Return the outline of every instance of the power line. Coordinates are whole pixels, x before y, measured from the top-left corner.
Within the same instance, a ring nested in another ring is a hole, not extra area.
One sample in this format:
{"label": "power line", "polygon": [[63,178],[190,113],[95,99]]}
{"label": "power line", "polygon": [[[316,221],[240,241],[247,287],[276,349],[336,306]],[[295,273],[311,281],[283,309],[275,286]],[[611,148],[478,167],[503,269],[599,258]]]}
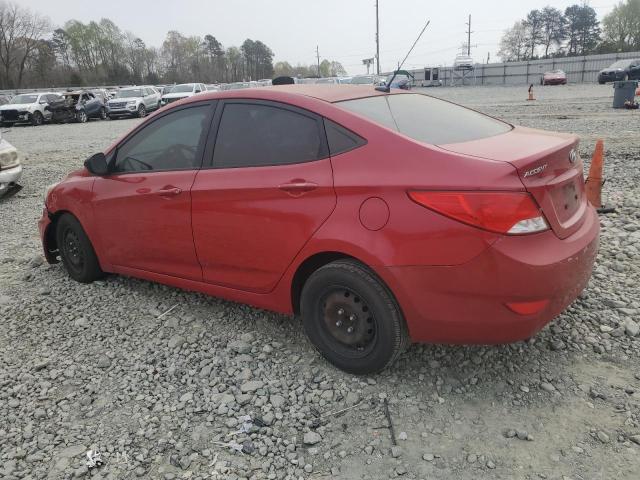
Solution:
{"label": "power line", "polygon": [[380,75],[380,63],[379,34],[379,11],[378,0],[376,0],[375,4],[376,12],[376,58],[377,70],[377,74]]}

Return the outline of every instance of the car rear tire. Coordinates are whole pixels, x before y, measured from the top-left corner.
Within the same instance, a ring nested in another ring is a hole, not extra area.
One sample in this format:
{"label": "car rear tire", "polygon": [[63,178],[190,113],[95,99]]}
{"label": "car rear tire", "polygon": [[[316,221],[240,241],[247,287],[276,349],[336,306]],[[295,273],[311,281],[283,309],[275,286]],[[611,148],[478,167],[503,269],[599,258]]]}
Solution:
{"label": "car rear tire", "polygon": [[388,288],[364,265],[352,260],[340,260],[326,265],[318,269],[307,279],[302,290],[300,307],[304,329],[310,340],[324,358],[337,367],[349,373],[361,375],[376,373],[391,365],[404,350],[409,343],[409,336],[402,313]]}
{"label": "car rear tire", "polygon": [[142,118],[146,116],[146,109],[144,105],[140,105],[137,110],[137,116],[138,118]]}
{"label": "car rear tire", "polygon": [[43,124],[44,122],[44,118],[41,112],[37,111],[35,111],[31,116],[31,124],[34,126],[39,126]]}
{"label": "car rear tire", "polygon": [[104,272],[101,269],[96,255],[92,245],[88,237],[84,231],[79,221],[72,214],[64,214],[59,219],[56,225],[56,239],[62,262],[71,278],[81,283],[90,283],[104,276]]}
{"label": "car rear tire", "polygon": [[88,119],[86,112],[83,110],[77,111],[76,118],[79,123],[85,123],[89,120]]}

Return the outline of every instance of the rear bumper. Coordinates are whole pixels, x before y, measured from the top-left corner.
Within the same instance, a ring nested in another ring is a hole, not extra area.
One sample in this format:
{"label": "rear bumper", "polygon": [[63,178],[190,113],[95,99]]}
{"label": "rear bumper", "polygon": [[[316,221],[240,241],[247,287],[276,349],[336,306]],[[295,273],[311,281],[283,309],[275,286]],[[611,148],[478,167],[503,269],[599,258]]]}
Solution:
{"label": "rear bumper", "polygon": [[[387,283],[396,296],[405,316],[412,340],[418,342],[466,344],[493,344],[513,342],[530,338],[570,305],[586,286],[590,277],[597,252],[599,239],[599,221],[595,210],[589,206],[586,220],[580,229],[568,238],[561,240],[551,231],[523,237],[503,237],[473,260],[463,265],[446,267],[417,266],[377,268],[378,273]],[[541,311],[527,315],[517,314],[506,306],[507,303],[539,302],[544,300],[549,301]]]}
{"label": "rear bumper", "polygon": [[9,189],[10,185],[18,182],[21,177],[22,173],[22,168],[21,164],[16,166],[5,170],[0,170],[0,195],[2,195],[5,191]]}
{"label": "rear bumper", "polygon": [[546,79],[548,80],[543,80],[543,83],[547,85],[562,85],[567,83],[567,80],[565,79]]}

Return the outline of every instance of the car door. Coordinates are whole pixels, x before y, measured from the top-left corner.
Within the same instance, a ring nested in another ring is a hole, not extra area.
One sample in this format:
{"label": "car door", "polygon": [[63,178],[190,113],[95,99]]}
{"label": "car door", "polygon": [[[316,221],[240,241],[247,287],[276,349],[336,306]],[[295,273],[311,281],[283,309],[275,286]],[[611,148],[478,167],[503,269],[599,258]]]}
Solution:
{"label": "car door", "polygon": [[211,121],[213,102],[205,102],[170,110],[146,123],[121,142],[109,158],[110,175],[95,179],[93,191],[94,214],[101,244],[109,263],[119,266],[194,280],[202,280],[201,268],[196,257],[192,234],[190,189],[202,160],[202,153]]}
{"label": "car door", "polygon": [[198,172],[192,189],[194,242],[203,271],[204,281],[241,290],[264,293],[273,289],[297,254],[334,209],[336,203],[331,166],[321,119],[306,111],[274,102],[228,100],[220,104],[216,113],[217,137],[209,139],[204,164],[209,166]]}

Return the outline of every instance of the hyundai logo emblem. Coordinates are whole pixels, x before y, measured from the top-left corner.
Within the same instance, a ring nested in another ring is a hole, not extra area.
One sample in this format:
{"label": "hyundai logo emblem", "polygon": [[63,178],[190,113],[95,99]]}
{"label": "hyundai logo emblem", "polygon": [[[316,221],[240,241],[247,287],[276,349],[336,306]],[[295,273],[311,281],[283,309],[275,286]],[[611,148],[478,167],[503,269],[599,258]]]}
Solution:
{"label": "hyundai logo emblem", "polygon": [[569,160],[571,164],[573,164],[577,161],[578,155],[575,149],[572,149],[569,154]]}

